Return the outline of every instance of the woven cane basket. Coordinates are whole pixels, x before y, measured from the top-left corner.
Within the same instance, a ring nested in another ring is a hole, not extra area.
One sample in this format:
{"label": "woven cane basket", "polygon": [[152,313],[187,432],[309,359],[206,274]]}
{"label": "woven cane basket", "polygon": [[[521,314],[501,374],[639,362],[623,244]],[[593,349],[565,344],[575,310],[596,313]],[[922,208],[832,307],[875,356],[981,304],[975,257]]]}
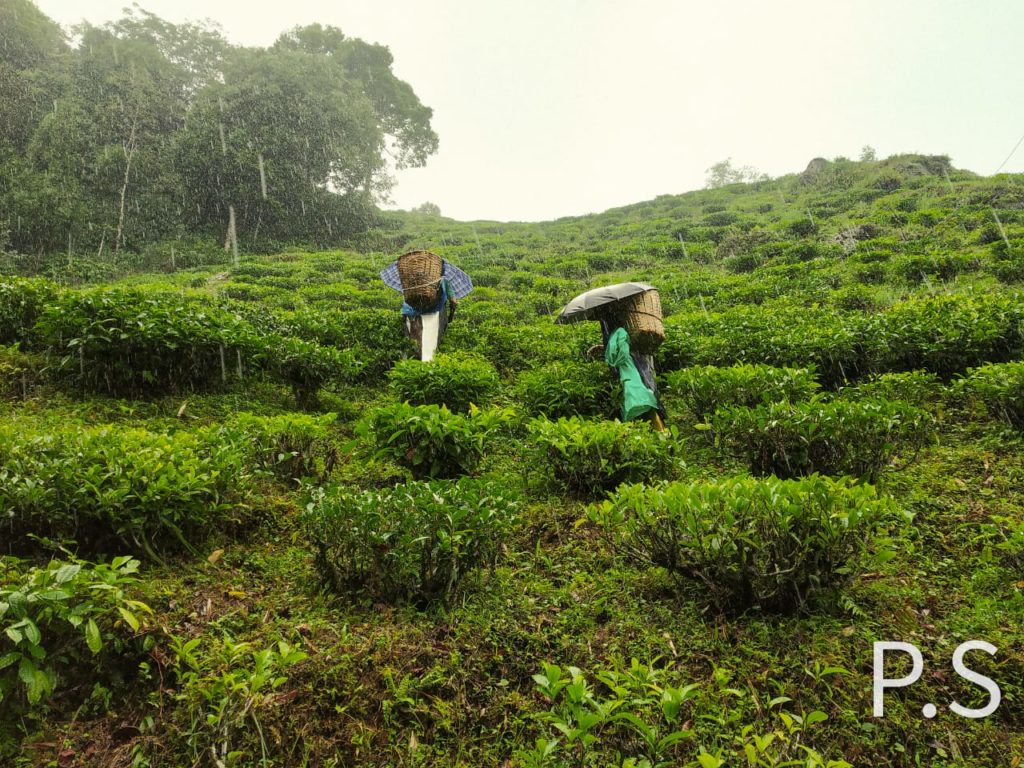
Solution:
{"label": "woven cane basket", "polygon": [[405,301],[416,310],[422,312],[433,310],[437,304],[443,267],[441,257],[429,251],[420,251],[407,252],[398,258],[397,265]]}
{"label": "woven cane basket", "polygon": [[665,338],[660,297],[657,290],[649,290],[621,300],[621,308],[623,325],[629,336],[632,348],[641,354],[652,354],[658,348]]}

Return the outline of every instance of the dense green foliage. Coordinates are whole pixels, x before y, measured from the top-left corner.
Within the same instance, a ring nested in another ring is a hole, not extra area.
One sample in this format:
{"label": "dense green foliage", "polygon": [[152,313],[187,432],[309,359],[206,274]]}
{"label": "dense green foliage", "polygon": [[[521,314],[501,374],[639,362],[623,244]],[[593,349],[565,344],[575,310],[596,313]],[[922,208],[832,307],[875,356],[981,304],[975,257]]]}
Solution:
{"label": "dense green foliage", "polygon": [[78,680],[83,666],[96,672],[102,664],[108,673],[127,646],[126,631],[112,631],[115,624],[139,632],[142,616],[152,612],[148,606],[127,596],[126,589],[136,583],[139,561],[126,557],[116,557],[110,564],[52,560],[44,566],[32,566],[12,558],[0,559],[0,685],[0,714],[18,713],[23,705],[34,706],[42,704],[70,679]]}
{"label": "dense green foliage", "polygon": [[0,425],[0,507],[8,513],[5,527],[10,533],[6,547],[14,551],[25,549],[28,534],[73,542],[86,551],[103,552],[111,547],[157,558],[157,552],[190,547],[190,541],[208,528],[237,516],[237,485],[243,470],[242,449],[225,430],[213,429],[198,433],[182,432],[164,434],[138,428],[67,426],[41,432],[24,423]]}
{"label": "dense green foliage", "polygon": [[414,482],[383,491],[352,492],[339,488],[318,489],[306,509],[302,523],[317,552],[317,566],[325,582],[341,593],[365,594],[374,599],[422,604],[447,598],[469,570],[484,565],[493,565],[500,546],[515,522],[517,504],[500,485],[464,478],[454,481]]}
{"label": "dense green foliage", "polygon": [[[889,765],[899,768],[999,765],[1022,750],[1024,614],[1019,594],[1024,555],[1024,440],[1007,422],[1019,392],[1024,194],[1018,176],[977,177],[938,157],[816,161],[802,174],[660,198],[590,216],[534,224],[450,221],[433,211],[378,213],[376,227],[324,253],[299,244],[259,257],[251,245],[276,229],[352,232],[328,216],[269,153],[296,138],[277,128],[248,148],[236,98],[254,74],[299,75],[322,87],[302,49],[321,45],[307,39],[193,74],[196,111],[175,128],[213,146],[190,157],[183,142],[154,171],[150,127],[140,133],[127,193],[121,248],[114,259],[125,143],[116,139],[105,161],[53,170],[44,185],[25,170],[58,161],[77,134],[86,145],[119,126],[87,125],[20,151],[0,186],[5,218],[36,206],[0,238],[0,272],[48,275],[52,281],[0,279],[2,466],[1,490],[32,512],[3,518],[3,544],[27,557],[17,569],[45,568],[53,548],[147,556],[145,576],[124,585],[124,598],[152,605],[155,616],[137,634],[118,611],[95,618],[106,647],[93,658],[81,626],[68,633],[55,694],[30,707],[18,682],[16,716],[0,718],[2,764],[373,766],[548,766]],[[577,292],[622,280],[649,280],[661,290],[668,337],[655,358],[670,433],[613,421],[622,395],[594,349],[602,340],[597,324],[555,325],[553,315]],[[396,292],[381,283],[378,271],[403,250],[424,247],[466,269],[476,282],[441,342],[438,360],[471,360],[458,383],[410,361]],[[196,195],[222,198],[200,211],[170,194],[134,197],[188,160],[197,175],[220,163],[219,128],[198,95],[211,75],[230,115],[228,161],[246,164],[235,177],[197,181]],[[948,657],[961,638],[990,639],[998,656],[972,655],[968,663],[1000,684],[1004,702],[985,720],[921,719],[923,703],[983,702],[985,693],[949,672]],[[886,719],[871,718],[871,642],[904,637],[922,645],[928,672],[910,688],[887,696]],[[486,383],[488,411],[402,403],[398,380],[474,403],[461,384]],[[36,99],[24,122],[26,142],[42,119],[57,129],[52,96],[26,90],[14,96]],[[132,12],[168,51],[204,39]],[[241,248],[238,264],[225,262],[223,239],[228,204],[235,204]],[[167,234],[149,214],[180,205],[187,229]],[[85,116],[124,116],[101,92],[102,84]],[[66,221],[93,213],[94,232],[72,228],[70,258]],[[604,497],[624,519],[596,526]],[[673,550],[686,568],[650,567]],[[263,151],[268,201],[260,190],[259,153]],[[314,544],[318,515],[333,526]],[[450,570],[458,552],[483,554]],[[358,133],[349,150],[367,159]],[[50,231],[53,243],[24,252]],[[114,72],[97,60],[97,82]],[[366,582],[348,581],[358,561]],[[71,70],[83,54],[64,49]],[[360,559],[332,550],[343,541]]]}
{"label": "dense green foliage", "polygon": [[363,436],[374,445],[378,456],[392,461],[409,470],[414,478],[455,478],[473,471],[479,462],[487,445],[510,423],[511,413],[501,409],[481,410],[473,409],[466,415],[453,413],[444,406],[431,405],[415,406],[403,403],[377,409],[363,425]]}
{"label": "dense green foliage", "polygon": [[337,418],[336,414],[313,415],[293,413],[287,413],[274,416],[260,416],[243,412],[236,416],[232,423],[251,441],[251,449],[255,465],[286,481],[297,481],[307,478],[317,478],[322,481],[329,477],[338,457],[337,449],[331,438],[331,427]]}
{"label": "dense green foliage", "polygon": [[815,379],[813,370],[780,368],[764,365],[737,365],[729,367],[698,366],[671,373],[667,378],[670,388],[681,398],[692,415],[700,420],[714,413],[719,407],[730,406],[752,407],[764,403],[804,400],[813,395],[819,386]]}
{"label": "dense green foliage", "polygon": [[755,606],[774,611],[804,608],[816,592],[851,577],[850,561],[859,554],[888,509],[885,502],[878,499],[873,488],[815,475],[795,480],[732,478],[703,483],[679,483],[658,487],[630,486],[621,488],[610,500],[591,510],[591,517],[609,533],[615,547],[640,562],[662,567],[677,576],[698,579],[714,603],[721,609],[742,610]]}
{"label": "dense green foliage", "polygon": [[964,386],[982,401],[992,415],[1019,429],[1024,429],[1024,362],[986,365],[972,370],[964,381]]}
{"label": "dense green foliage", "polygon": [[610,405],[621,399],[620,393],[616,392],[608,368],[603,363],[568,360],[559,360],[536,369],[523,371],[518,377],[518,387],[517,396],[528,414],[556,419],[563,417],[582,416],[586,417],[611,416],[619,411]]}
{"label": "dense green foliage", "polygon": [[671,433],[654,431],[647,423],[586,420],[578,417],[564,418],[552,421],[542,417],[531,421],[529,429],[535,443],[538,463],[563,490],[582,498],[591,498],[613,489],[623,482],[638,482],[654,478],[668,470],[672,460],[673,449]]}
{"label": "dense green foliage", "polygon": [[804,402],[781,402],[753,407],[725,407],[716,411],[709,423],[717,441],[746,461],[752,473],[790,478],[817,472],[832,475],[846,475],[873,480],[889,463],[898,451],[911,456],[926,443],[932,433],[932,421],[926,412],[902,402],[868,398],[851,401],[841,400],[827,401],[817,398]]}
{"label": "dense green foliage", "polygon": [[412,358],[398,362],[390,371],[389,376],[392,388],[399,400],[416,405],[442,405],[454,412],[467,412],[472,405],[486,406],[497,390],[499,383],[499,377],[490,363],[476,355],[452,354],[438,354],[432,361],[425,362]]}

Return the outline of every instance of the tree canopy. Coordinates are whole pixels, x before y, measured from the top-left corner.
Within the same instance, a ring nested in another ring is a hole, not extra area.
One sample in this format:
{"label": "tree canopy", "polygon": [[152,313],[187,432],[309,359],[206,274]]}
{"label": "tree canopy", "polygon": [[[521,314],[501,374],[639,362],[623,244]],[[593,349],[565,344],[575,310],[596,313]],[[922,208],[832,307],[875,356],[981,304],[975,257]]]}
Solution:
{"label": "tree canopy", "polygon": [[121,19],[101,26],[85,23],[75,28],[75,46],[68,46],[63,31],[28,0],[6,0],[0,9],[0,244],[24,253],[44,254],[59,250],[117,255],[155,241],[196,235],[223,242],[230,229],[252,249],[286,241],[328,245],[366,228],[375,219],[375,203],[390,190],[390,169],[423,165],[438,147],[430,109],[421,103],[410,85],[393,75],[391,51],[317,24],[286,31],[269,49],[232,46],[217,27],[206,23],[173,24],[135,5]]}

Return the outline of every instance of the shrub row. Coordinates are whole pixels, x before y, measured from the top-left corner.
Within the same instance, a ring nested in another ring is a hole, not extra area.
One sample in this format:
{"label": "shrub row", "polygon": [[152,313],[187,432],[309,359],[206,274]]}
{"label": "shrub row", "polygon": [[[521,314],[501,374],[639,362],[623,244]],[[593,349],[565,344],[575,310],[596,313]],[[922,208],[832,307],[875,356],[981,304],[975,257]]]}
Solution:
{"label": "shrub row", "polygon": [[316,407],[316,391],[329,382],[351,380],[360,367],[353,353],[282,334],[261,332],[240,314],[176,294],[117,289],[84,292],[67,292],[42,308],[34,332],[39,344],[53,356],[52,366],[58,377],[92,391],[131,396],[215,388],[254,369],[291,386],[300,407]]}
{"label": "shrub row", "polygon": [[453,481],[413,482],[387,490],[358,492],[336,487],[314,489],[301,521],[316,553],[316,565],[325,583],[340,593],[380,600],[424,604],[449,597],[463,576],[471,569],[493,564],[504,538],[514,523],[519,503],[497,484],[464,477]]}
{"label": "shrub row", "polygon": [[412,358],[398,362],[388,374],[392,389],[399,400],[416,405],[443,405],[455,412],[467,412],[472,405],[482,406],[489,402],[497,390],[499,383],[498,374],[488,361],[477,355],[466,353],[437,354],[434,360],[427,362]]}
{"label": "shrub row", "polygon": [[366,443],[375,447],[376,457],[391,461],[408,470],[415,479],[450,479],[472,472],[479,462],[489,441],[510,426],[514,416],[511,411],[500,409],[480,410],[472,407],[468,414],[454,414],[445,406],[430,405],[416,406],[404,402],[378,409],[358,425],[357,430]]}
{"label": "shrub row", "polygon": [[229,518],[243,473],[244,457],[242,444],[223,429],[163,434],[137,429],[69,425],[57,431],[37,433],[17,424],[0,425],[0,506],[7,514],[4,526],[10,551],[28,550],[28,534],[74,542],[87,551],[102,552],[112,548],[158,557],[157,553],[190,547],[189,541]]}
{"label": "shrub row", "polygon": [[0,279],[0,344],[10,345],[19,342],[26,348],[31,346],[34,326],[45,306],[53,301],[60,293],[59,287],[50,281],[36,278],[9,278]]}
{"label": "shrub row", "polygon": [[563,360],[549,363],[538,368],[521,372],[517,380],[517,399],[530,416],[545,416],[553,419],[576,416],[598,416],[613,417],[617,412],[616,404],[621,401],[621,397],[606,365],[599,362],[587,362],[572,360]]}
{"label": "shrub row", "polygon": [[684,313],[666,319],[666,340],[659,351],[659,366],[666,371],[697,365],[727,366],[738,362],[815,368],[822,385],[832,388],[871,372],[926,370],[946,379],[979,364],[1011,360],[1024,353],[1024,304],[1017,295],[996,293],[983,295],[953,295],[907,300],[879,313],[843,312],[835,309],[806,307],[780,302],[755,306],[738,306],[718,314]]}
{"label": "shrub row", "polygon": [[645,422],[592,421],[574,417],[552,421],[542,417],[531,421],[529,428],[538,465],[560,489],[582,498],[593,498],[613,489],[625,482],[642,482],[663,476],[671,468],[676,435],[670,432],[656,432]]}
{"label": "shrub row", "polygon": [[854,401],[838,400],[826,401],[817,396],[808,401],[794,403],[781,402],[753,407],[725,407],[717,410],[707,423],[717,443],[747,463],[752,473],[789,478],[816,473],[851,476],[872,480],[888,465],[897,452],[914,453],[929,441],[933,434],[933,418],[926,412],[902,402],[871,398]]}
{"label": "shrub row", "polygon": [[671,391],[681,397],[686,407],[697,419],[702,420],[716,411],[719,407],[730,406],[752,407],[764,403],[803,400],[813,395],[819,387],[812,369],[779,368],[763,364],[753,365],[740,364],[728,367],[706,366],[697,366],[670,373],[667,378]]}
{"label": "shrub row", "polygon": [[677,483],[651,487],[636,485],[623,487],[608,500],[589,509],[589,517],[602,528],[617,551],[639,563],[662,567],[675,576],[698,581],[719,610],[740,611],[756,606],[773,611],[786,611],[803,608],[816,593],[846,581],[854,572],[855,562],[892,508],[869,486],[856,484],[848,478],[834,480],[814,475],[796,480],[737,478],[695,483]]}
{"label": "shrub row", "polygon": [[1000,419],[1018,429],[1024,429],[1024,361],[983,366],[975,369],[962,381],[962,386],[982,402],[993,417]]}

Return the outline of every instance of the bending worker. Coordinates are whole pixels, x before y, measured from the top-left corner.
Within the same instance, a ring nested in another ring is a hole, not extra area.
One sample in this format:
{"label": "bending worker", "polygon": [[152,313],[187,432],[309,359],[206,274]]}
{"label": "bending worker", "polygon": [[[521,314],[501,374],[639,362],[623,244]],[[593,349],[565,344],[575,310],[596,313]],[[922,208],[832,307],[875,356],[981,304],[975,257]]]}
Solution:
{"label": "bending worker", "polygon": [[381,276],[386,284],[402,292],[404,297],[401,310],[404,321],[404,334],[414,342],[423,361],[432,360],[448,324],[454,317],[458,301],[472,290],[472,281],[466,273],[449,262],[428,251],[415,251],[405,254],[382,271]]}

